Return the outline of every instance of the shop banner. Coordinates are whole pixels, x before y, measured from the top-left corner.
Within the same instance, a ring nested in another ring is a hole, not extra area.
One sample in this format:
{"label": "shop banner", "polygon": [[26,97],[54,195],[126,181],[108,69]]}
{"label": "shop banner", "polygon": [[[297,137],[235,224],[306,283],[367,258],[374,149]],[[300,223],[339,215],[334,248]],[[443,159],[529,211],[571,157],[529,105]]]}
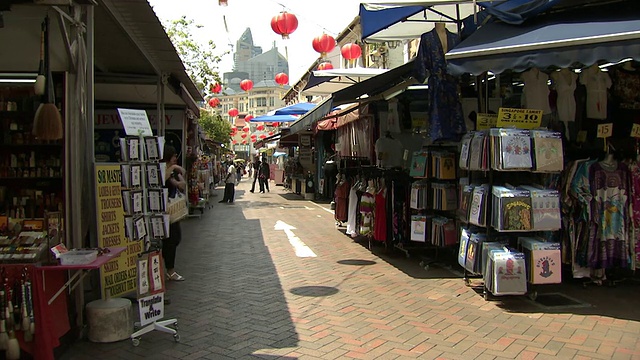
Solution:
{"label": "shop banner", "polygon": [[100,279],[103,298],[120,296],[135,291],[137,287],[136,278],[137,255],[142,251],[142,241],[130,241],[125,237],[124,218],[121,190],[121,170],[119,164],[111,164],[97,163],[95,167],[97,220],[98,247],[127,247],[126,251],[121,255],[103,265],[100,271]]}
{"label": "shop banner", "polygon": [[510,127],[518,129],[533,129],[541,127],[543,112],[542,110],[510,108],[505,108],[501,107],[498,112],[497,127]]}
{"label": "shop banner", "polygon": [[485,130],[496,127],[496,126],[498,119],[498,114],[479,113],[477,114],[476,125],[476,130]]}

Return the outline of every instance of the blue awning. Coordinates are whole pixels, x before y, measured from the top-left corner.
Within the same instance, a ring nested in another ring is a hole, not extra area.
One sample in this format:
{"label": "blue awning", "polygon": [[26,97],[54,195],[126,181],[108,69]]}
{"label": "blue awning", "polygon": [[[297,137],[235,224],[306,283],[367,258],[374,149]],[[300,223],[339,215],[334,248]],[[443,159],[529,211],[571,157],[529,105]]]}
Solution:
{"label": "blue awning", "polygon": [[571,15],[566,12],[536,17],[519,26],[497,22],[484,25],[446,54],[449,72],[458,75],[463,73],[480,74],[486,71],[500,73],[507,69],[522,71],[532,67],[545,68],[551,66],[568,67],[577,62],[587,66],[600,61],[617,62],[626,58],[640,59],[640,17],[637,12],[633,13],[622,11],[614,15],[593,11],[589,13]]}
{"label": "blue awning", "polygon": [[250,122],[282,122],[284,123],[293,122],[297,121],[300,117],[299,116],[291,115],[263,115],[261,116],[255,117],[250,120]]}
{"label": "blue awning", "polygon": [[[431,30],[436,22],[443,22],[460,24],[464,18],[475,13],[477,8],[474,0],[424,0],[420,1],[410,0],[375,0],[360,4],[359,17],[362,30],[362,40],[377,41],[400,41],[419,38],[422,34]],[[450,30],[455,31],[456,26],[452,25]]]}
{"label": "blue awning", "polygon": [[327,97],[318,104],[310,111],[301,117],[294,123],[289,127],[290,131],[290,134],[294,134],[298,132],[306,130],[313,125],[316,121],[320,119],[332,111],[333,106],[332,97]]}

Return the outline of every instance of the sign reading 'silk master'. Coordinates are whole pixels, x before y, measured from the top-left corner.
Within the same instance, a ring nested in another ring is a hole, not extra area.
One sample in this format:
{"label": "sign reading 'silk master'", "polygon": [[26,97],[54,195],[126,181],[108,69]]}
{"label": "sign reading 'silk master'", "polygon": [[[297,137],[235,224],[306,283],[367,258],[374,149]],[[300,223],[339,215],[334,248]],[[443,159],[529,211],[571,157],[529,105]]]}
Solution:
{"label": "sign reading 'silk master'", "polygon": [[122,204],[121,185],[121,170],[119,164],[109,164],[104,163],[95,165],[98,246],[102,248],[107,247],[127,247],[126,251],[121,255],[106,263],[101,268],[101,278],[102,297],[115,297],[135,291],[137,286],[136,278],[137,256],[142,250],[142,243],[135,241],[130,241],[125,237],[124,220],[124,213]]}

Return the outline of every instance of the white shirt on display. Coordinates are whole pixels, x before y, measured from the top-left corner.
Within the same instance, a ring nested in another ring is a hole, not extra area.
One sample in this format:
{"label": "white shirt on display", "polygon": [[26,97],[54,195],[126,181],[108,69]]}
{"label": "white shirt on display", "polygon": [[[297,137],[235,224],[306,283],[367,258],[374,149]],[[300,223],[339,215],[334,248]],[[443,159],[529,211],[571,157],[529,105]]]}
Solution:
{"label": "white shirt on display", "polygon": [[387,136],[385,136],[378,139],[375,144],[375,150],[377,158],[377,165],[384,168],[398,167],[402,167],[402,163],[403,149],[402,143],[398,140]]}

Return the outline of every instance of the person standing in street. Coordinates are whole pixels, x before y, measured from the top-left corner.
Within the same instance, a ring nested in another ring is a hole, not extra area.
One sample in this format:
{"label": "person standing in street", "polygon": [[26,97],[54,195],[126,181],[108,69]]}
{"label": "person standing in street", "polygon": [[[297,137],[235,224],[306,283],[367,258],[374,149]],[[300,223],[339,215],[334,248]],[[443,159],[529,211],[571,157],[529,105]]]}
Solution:
{"label": "person standing in street", "polygon": [[260,165],[259,173],[260,189],[260,193],[265,193],[265,188],[267,192],[269,192],[269,188],[270,172],[269,164],[267,163],[266,158],[263,158]]}
{"label": "person standing in street", "polygon": [[254,194],[256,182],[258,180],[259,176],[259,171],[261,163],[259,158],[257,157],[256,156],[252,165],[253,169],[253,181],[252,186],[250,192]]}
{"label": "person standing in street", "polygon": [[[165,180],[165,186],[168,190],[168,195],[171,199],[176,197],[177,192],[184,192],[186,187],[186,182],[184,178],[185,170],[181,166],[177,164],[177,154],[175,148],[169,145],[165,145],[164,149],[162,162],[166,163]],[[177,273],[174,269],[175,260],[177,247],[181,241],[181,230],[180,221],[169,224],[169,237],[162,240],[162,254],[166,270],[166,275],[168,280],[177,281],[182,281],[186,279]]]}
{"label": "person standing in street", "polygon": [[229,167],[228,165],[225,181],[225,186],[223,199],[218,203],[233,203],[235,195],[235,187],[237,176],[236,169],[233,162],[229,162]]}

